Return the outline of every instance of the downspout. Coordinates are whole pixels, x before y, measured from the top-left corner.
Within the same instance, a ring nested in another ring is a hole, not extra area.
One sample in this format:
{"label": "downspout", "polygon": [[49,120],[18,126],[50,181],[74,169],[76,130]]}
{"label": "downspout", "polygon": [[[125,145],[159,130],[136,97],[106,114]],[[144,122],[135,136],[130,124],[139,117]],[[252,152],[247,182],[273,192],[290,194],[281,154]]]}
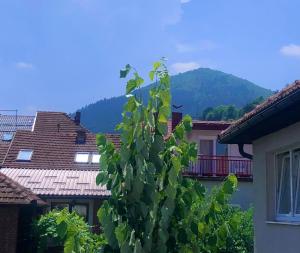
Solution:
{"label": "downspout", "polygon": [[239,152],[242,157],[252,160],[253,159],[253,155],[250,154],[244,151],[244,144],[240,143],[238,144],[239,150]]}

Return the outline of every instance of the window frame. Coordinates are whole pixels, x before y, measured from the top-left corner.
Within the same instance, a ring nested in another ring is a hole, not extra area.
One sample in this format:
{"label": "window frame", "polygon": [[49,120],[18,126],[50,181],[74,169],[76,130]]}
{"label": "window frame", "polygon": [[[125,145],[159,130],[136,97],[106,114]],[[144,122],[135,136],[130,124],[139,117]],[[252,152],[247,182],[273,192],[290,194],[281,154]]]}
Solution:
{"label": "window frame", "polygon": [[[16,160],[16,161],[21,162],[28,162],[32,160],[33,153],[33,149],[20,149],[17,155]],[[22,152],[30,152],[30,155],[28,159],[22,159],[19,157]]]}
{"label": "window frame", "polygon": [[[277,152],[276,152],[274,157],[275,163],[275,172],[276,170],[275,177],[275,217],[276,221],[283,222],[300,222],[300,212],[298,215],[295,210],[295,206],[294,194],[293,177],[293,165],[294,159],[293,155],[296,150],[300,150],[299,148],[295,147],[296,148],[291,148]],[[283,214],[279,213],[279,207],[281,190],[278,190],[279,184],[278,186],[279,180],[279,171],[277,170],[281,169],[282,171],[282,165],[280,169],[279,167],[278,158],[280,155],[284,155],[282,159],[289,158],[289,174],[290,196],[290,213],[288,214]],[[299,163],[297,178],[297,181],[296,188],[297,186],[295,200],[299,196],[300,186],[300,165]],[[283,154],[288,153],[285,155]]]}
{"label": "window frame", "polygon": [[[94,164],[99,164],[100,163],[100,159],[101,155],[99,153],[93,152],[91,154],[91,163]],[[94,157],[95,156],[99,156],[99,160],[98,158],[97,162],[95,162],[93,161]]]}
{"label": "window frame", "polygon": [[[75,154],[74,161],[75,163],[84,164],[88,164],[90,160],[90,152],[76,152]],[[83,154],[87,155],[87,161],[77,161],[76,159],[78,154],[79,156],[80,154],[83,155]]]}

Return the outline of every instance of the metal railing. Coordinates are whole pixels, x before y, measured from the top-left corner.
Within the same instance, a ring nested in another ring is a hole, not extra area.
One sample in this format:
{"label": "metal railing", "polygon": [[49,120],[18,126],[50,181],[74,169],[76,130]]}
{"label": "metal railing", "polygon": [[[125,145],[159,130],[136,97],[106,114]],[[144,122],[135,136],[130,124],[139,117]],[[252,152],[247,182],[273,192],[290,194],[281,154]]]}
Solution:
{"label": "metal railing", "polygon": [[184,176],[197,177],[224,177],[231,173],[235,174],[237,177],[244,178],[252,178],[252,161],[248,159],[242,157],[228,156],[213,156],[199,155],[197,160],[191,164],[189,168],[184,171]]}

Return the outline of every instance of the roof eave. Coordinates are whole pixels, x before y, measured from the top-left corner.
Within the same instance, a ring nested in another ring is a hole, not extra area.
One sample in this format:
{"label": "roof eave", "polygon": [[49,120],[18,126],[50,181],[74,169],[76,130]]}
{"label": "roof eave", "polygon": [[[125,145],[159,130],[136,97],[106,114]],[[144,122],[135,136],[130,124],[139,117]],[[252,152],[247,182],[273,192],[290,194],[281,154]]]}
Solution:
{"label": "roof eave", "polygon": [[251,118],[247,120],[239,125],[236,126],[231,130],[220,135],[219,138],[219,142],[225,144],[236,144],[240,143],[245,144],[250,144],[256,139],[254,139],[249,136],[249,138],[247,139],[239,140],[239,136],[247,134],[247,131],[251,128],[269,118],[279,112],[282,111],[289,106],[295,102],[300,100],[300,91],[299,89],[294,92],[289,94],[285,97],[276,102],[255,115]]}

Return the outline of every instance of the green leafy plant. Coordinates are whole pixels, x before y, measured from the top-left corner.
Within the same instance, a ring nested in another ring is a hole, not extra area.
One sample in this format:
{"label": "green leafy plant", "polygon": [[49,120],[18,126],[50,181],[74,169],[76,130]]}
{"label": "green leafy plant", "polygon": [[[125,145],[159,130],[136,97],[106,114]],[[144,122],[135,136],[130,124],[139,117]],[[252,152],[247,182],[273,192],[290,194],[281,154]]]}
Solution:
{"label": "green leafy plant", "polygon": [[[167,125],[170,112],[170,84],[168,72],[163,62],[156,62],[149,74],[150,80],[156,80],[156,85],[150,89],[148,102],[145,106],[137,91],[144,81],[130,65],[126,65],[125,69],[120,71],[120,77],[125,78],[133,69],[133,77],[127,81],[126,91],[127,99],[122,115],[124,120],[116,127],[121,133],[121,147],[118,151],[102,134],[97,136],[97,144],[101,155],[100,162],[100,171],[96,180],[97,184],[106,185],[107,189],[111,191],[111,198],[104,203],[97,213],[108,244],[101,249],[105,252],[143,253],[154,252],[160,253],[169,252],[200,252],[205,249],[209,252],[216,252],[228,235],[226,224],[213,229],[217,221],[223,205],[226,205],[229,198],[237,186],[236,176],[229,176],[210,203],[205,203],[205,189],[201,184],[182,177],[182,170],[189,166],[190,162],[196,158],[197,152],[195,143],[189,143],[186,139],[186,133],[192,129],[192,122],[190,116],[185,116],[181,122],[171,134],[167,132]],[[199,245],[202,237],[205,244]],[[197,205],[202,209],[196,210]]]}
{"label": "green leafy plant", "polygon": [[51,211],[46,214],[42,215],[36,224],[35,229],[38,235],[38,252],[44,252],[48,247],[50,242],[54,246],[62,246],[65,253],[89,253],[98,252],[101,244],[105,243],[103,237],[91,233],[89,225],[84,221],[83,217],[80,217],[76,212],[69,213],[68,209],[64,209],[60,211],[56,210]]}

